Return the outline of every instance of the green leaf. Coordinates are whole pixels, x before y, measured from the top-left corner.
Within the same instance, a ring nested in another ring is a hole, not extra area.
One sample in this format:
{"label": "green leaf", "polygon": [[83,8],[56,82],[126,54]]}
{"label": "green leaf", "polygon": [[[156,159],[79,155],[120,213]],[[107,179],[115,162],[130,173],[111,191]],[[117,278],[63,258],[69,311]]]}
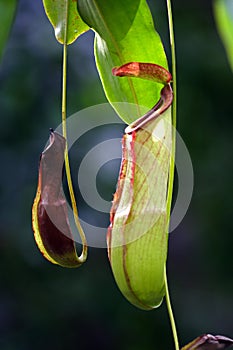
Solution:
{"label": "green leaf", "polygon": [[78,12],[77,7],[77,1],[73,0],[43,0],[45,11],[53,27],[54,27],[56,39],[62,44],[70,44],[74,42],[81,34],[89,30],[89,28],[82,20]]}
{"label": "green leaf", "polygon": [[13,21],[16,8],[17,1],[15,0],[0,0],[0,20],[1,24],[0,37],[0,59],[2,55],[5,45],[7,41],[8,37],[12,24]]}
{"label": "green leaf", "polygon": [[228,58],[232,70],[233,72],[233,4],[232,0],[215,0],[214,3],[214,11],[217,25],[219,33],[225,47]]}
{"label": "green leaf", "polygon": [[[107,98],[120,116],[126,123],[130,123],[142,115],[140,105],[150,109],[160,97],[161,84],[149,81],[139,80],[132,78],[126,78],[123,80],[117,77],[112,76],[112,67],[119,66],[131,61],[155,63],[167,69],[167,60],[161,40],[157,32],[155,31],[151,14],[147,4],[145,0],[79,0],[78,5],[79,12],[85,22],[96,32],[95,47],[95,54],[96,62],[99,73]],[[124,108],[123,104],[118,104],[114,105],[114,102],[124,102],[133,103],[138,106],[137,113],[133,114],[131,110]]]}

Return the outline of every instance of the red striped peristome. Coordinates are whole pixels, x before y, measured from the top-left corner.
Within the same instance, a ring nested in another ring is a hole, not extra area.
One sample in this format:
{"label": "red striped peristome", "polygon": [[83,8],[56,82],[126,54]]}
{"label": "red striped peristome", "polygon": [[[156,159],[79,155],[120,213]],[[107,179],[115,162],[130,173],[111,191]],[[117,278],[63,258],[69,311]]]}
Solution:
{"label": "red striped peristome", "polygon": [[171,82],[172,78],[172,76],[170,72],[163,67],[159,65],[152,63],[133,62],[129,62],[119,67],[114,67],[112,70],[112,74],[119,77],[136,77],[140,78],[154,81],[165,85]]}
{"label": "red striped peristome", "polygon": [[154,120],[164,113],[171,105],[173,100],[173,92],[170,83],[163,87],[160,93],[161,95],[160,99],[151,110],[141,117],[126,127],[125,132],[127,134],[131,133],[139,129],[144,127],[150,122]]}
{"label": "red striped peristome", "polygon": [[153,63],[130,62],[118,67],[112,69],[113,75],[120,77],[135,77],[154,81],[161,84],[165,85],[160,92],[160,99],[151,110],[141,117],[129,125],[125,130],[125,134],[131,133],[141,128],[145,125],[150,121],[158,117],[162,114],[169,108],[172,103],[173,99],[173,94],[172,89],[170,84],[172,79],[171,73],[163,67]]}

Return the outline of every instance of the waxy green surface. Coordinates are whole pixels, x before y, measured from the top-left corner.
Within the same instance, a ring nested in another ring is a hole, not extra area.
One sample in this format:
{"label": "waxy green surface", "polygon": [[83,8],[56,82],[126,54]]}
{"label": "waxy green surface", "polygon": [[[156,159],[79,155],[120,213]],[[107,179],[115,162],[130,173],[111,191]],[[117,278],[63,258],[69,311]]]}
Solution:
{"label": "waxy green surface", "polygon": [[[163,46],[160,38],[154,27],[152,16],[145,0],[78,0],[78,6],[79,12],[85,22],[96,32],[95,45],[95,53],[96,63],[106,96],[121,118],[128,124],[137,119],[143,114],[140,107],[141,105],[150,109],[160,97],[161,84],[145,80],[138,80],[134,78],[126,78],[122,81],[116,77],[112,76],[112,68],[116,66],[120,66],[128,62],[148,62],[157,64],[167,68],[167,61]],[[130,110],[118,104],[114,105],[114,102],[122,102],[133,103],[137,105],[137,110],[133,115]]]}
{"label": "waxy green surface", "polygon": [[62,44],[70,44],[74,42],[78,37],[89,29],[89,28],[82,20],[77,10],[77,1],[69,0],[43,0],[45,11],[49,20],[54,28],[56,39]]}

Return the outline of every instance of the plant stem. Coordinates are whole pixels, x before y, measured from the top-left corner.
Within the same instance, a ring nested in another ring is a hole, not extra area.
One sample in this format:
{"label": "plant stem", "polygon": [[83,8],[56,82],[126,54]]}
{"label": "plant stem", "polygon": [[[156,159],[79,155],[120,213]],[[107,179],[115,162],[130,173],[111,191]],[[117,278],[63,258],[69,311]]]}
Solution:
{"label": "plant stem", "polygon": [[[167,0],[167,5],[169,25],[170,39],[172,59],[172,63],[173,91],[172,116],[172,138],[171,159],[169,173],[168,195],[167,202],[167,209],[168,217],[170,217],[173,189],[174,178],[175,162],[176,140],[177,108],[177,93],[176,70],[176,64],[175,45],[172,14],[171,4],[171,0]],[[168,222],[169,224],[169,219]]]}
{"label": "plant stem", "polygon": [[65,167],[68,186],[71,201],[75,223],[77,228],[83,245],[81,257],[77,257],[81,264],[86,261],[87,255],[87,244],[85,235],[79,220],[78,211],[76,202],[73,188],[70,168],[68,152],[67,137],[66,113],[66,107],[67,85],[67,46],[64,42],[63,47],[63,64],[62,87],[62,128],[63,136],[66,140],[65,155],[64,153],[65,161]]}
{"label": "plant stem", "polygon": [[176,128],[176,124],[177,104],[177,88],[176,69],[176,61],[175,42],[174,33],[173,18],[172,13],[171,0],[167,0],[168,19],[169,23],[170,44],[171,45],[172,65],[173,88],[174,98],[173,96],[172,115],[173,119],[172,120],[173,127]]}
{"label": "plant stem", "polygon": [[178,338],[175,321],[172,309],[169,293],[167,277],[166,269],[166,267],[164,271],[165,281],[165,294],[167,307],[170,321],[172,330],[175,347],[176,350],[179,350],[179,343]]}
{"label": "plant stem", "polygon": [[[167,223],[168,221],[167,231],[169,234],[169,221],[171,209],[173,189],[174,178],[175,164],[176,138],[177,101],[177,92],[176,69],[176,61],[175,46],[174,31],[172,13],[171,0],[167,0],[167,7],[169,27],[170,40],[172,61],[172,66],[173,88],[173,92],[174,98],[173,96],[172,113],[172,138],[171,159],[169,173],[168,193],[167,200],[167,212],[168,218]],[[175,320],[173,314],[169,293],[167,277],[166,268],[165,266],[164,272],[165,286],[166,302],[169,316],[172,330],[175,348],[177,350],[179,350],[179,344],[176,327]]]}

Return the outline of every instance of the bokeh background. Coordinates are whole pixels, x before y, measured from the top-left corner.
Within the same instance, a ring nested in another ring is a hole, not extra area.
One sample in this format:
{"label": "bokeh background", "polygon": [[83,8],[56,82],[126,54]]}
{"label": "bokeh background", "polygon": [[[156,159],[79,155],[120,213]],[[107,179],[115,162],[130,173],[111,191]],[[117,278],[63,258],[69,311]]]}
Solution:
{"label": "bokeh background", "polygon": [[[121,295],[114,282],[104,249],[90,249],[88,261],[84,266],[76,270],[64,269],[50,264],[41,256],[34,242],[31,224],[31,208],[37,185],[38,158],[48,137],[48,128],[57,126],[60,121],[61,75],[62,48],[56,41],[51,27],[44,13],[41,1],[19,0],[16,17],[0,68],[0,111],[1,115],[0,142],[1,175],[0,190],[1,211],[0,224],[0,350],[79,349],[119,349],[128,350],[173,349],[173,343],[165,302],[158,310],[143,312],[130,305]],[[233,117],[232,96],[233,80],[223,47],[216,30],[211,1],[188,1],[176,0],[174,4],[174,14],[178,68],[178,129],[187,145],[193,162],[195,181],[193,197],[188,213],[178,228],[171,235],[169,245],[168,270],[170,289],[181,342],[186,343],[202,333],[220,334],[233,336],[233,263],[232,256],[233,236],[232,203],[233,192],[232,181],[233,168],[232,155]],[[93,50],[93,34],[88,32],[69,48],[68,116],[88,106],[106,102],[94,63]],[[161,35],[169,57],[169,45],[165,1],[151,1],[150,4],[157,28]],[[113,162],[110,170],[100,172],[98,189],[106,199],[110,199],[115,189],[119,162]],[[94,135],[83,140],[83,147],[90,148],[89,142],[93,142]],[[80,203],[80,214],[94,217],[95,213],[89,214]],[[103,222],[107,227],[108,219],[104,217]]]}

